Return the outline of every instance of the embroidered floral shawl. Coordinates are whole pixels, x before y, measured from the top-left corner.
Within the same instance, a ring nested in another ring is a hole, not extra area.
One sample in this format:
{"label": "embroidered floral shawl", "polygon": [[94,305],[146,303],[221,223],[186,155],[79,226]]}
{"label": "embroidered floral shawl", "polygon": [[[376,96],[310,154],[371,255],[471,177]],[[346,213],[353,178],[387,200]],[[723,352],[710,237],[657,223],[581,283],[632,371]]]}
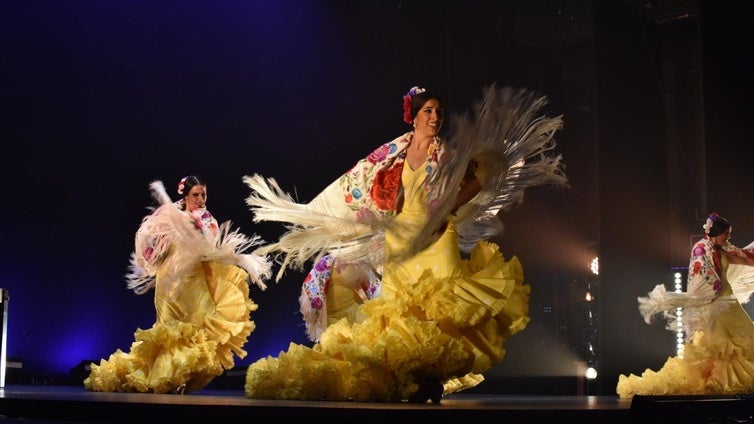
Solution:
{"label": "embroidered floral shawl", "polygon": [[[344,218],[350,216],[362,222],[369,222],[371,217],[383,218],[393,216],[399,208],[402,193],[401,176],[406,156],[406,150],[410,143],[414,133],[408,132],[387,143],[381,145],[364,158],[360,160],[348,171],[340,177],[309,203],[314,208],[331,212],[340,209],[335,215]],[[445,151],[442,142],[436,138],[430,145],[425,170],[429,174],[437,168],[438,161]]]}

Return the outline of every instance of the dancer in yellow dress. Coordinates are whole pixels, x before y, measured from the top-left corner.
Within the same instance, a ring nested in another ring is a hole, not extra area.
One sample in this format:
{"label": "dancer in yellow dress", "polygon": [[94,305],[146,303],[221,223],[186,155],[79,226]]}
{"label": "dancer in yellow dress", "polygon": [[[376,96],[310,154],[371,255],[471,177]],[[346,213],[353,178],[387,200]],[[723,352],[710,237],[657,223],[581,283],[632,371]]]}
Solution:
{"label": "dancer in yellow dress", "polygon": [[152,328],[135,332],[135,340],[129,352],[118,350],[98,364],[91,364],[91,372],[84,382],[85,389],[95,391],[162,393],[185,393],[201,389],[234,365],[234,356],[246,357],[244,346],[256,325],[249,315],[258,308],[249,296],[249,283],[253,281],[262,289],[266,288],[264,280],[271,277],[271,265],[266,257],[242,252],[262,244],[257,235],[251,238],[230,229],[230,221],[220,224],[206,208],[207,185],[196,176],[187,176],[179,182],[178,191],[183,197],[173,204],[160,181],[151,183],[152,192],[161,205],[144,219],[137,233],[128,276],[128,287],[140,295],[154,289],[155,295],[156,321]]}
{"label": "dancer in yellow dress", "polygon": [[639,298],[641,312],[648,324],[657,314],[668,320],[668,330],[676,331],[676,308],[683,308],[683,323],[687,339],[681,355],[668,358],[659,371],[647,369],[639,376],[632,374],[619,376],[616,391],[621,398],[630,398],[636,395],[724,395],[749,394],[754,392],[754,323],[741,304],[747,302],[754,288],[754,243],[740,249],[730,242],[732,227],[726,219],[713,212],[708,217],[704,225],[705,236],[692,247],[688,274],[687,291],[683,293],[666,292],[664,285],[659,285],[646,297]]}
{"label": "dancer in yellow dress", "polygon": [[282,265],[278,278],[287,267],[301,267],[312,258],[316,263],[304,282],[300,301],[310,337],[317,342],[311,348],[293,343],[277,357],[262,358],[248,367],[245,389],[247,398],[330,400],[439,402],[443,394],[474,386],[483,380],[482,374],[505,356],[505,341],[527,326],[530,287],[523,282],[523,268],[515,256],[507,260],[495,244],[484,240],[501,228],[496,213],[520,203],[525,188],[540,184],[566,185],[561,156],[548,154],[555,146],[553,135],[562,125],[561,117],[549,118],[539,114],[547,99],[524,90],[487,88],[484,99],[475,106],[475,115],[456,119],[454,136],[447,142],[438,136],[445,115],[439,96],[415,86],[404,96],[404,119],[414,129],[377,148],[307,204],[297,204],[272,180],[256,175],[244,178],[253,193],[247,200],[256,221],[288,222],[288,230],[276,243],[260,248],[257,252],[278,255]]}

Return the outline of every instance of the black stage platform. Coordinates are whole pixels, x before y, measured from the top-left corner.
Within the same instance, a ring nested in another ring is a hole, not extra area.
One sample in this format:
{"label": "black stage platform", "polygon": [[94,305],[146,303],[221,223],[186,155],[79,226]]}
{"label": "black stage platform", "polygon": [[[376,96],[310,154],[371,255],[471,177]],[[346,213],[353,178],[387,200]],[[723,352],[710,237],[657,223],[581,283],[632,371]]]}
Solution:
{"label": "black stage platform", "polygon": [[648,423],[652,422],[673,423],[752,423],[752,398],[743,397],[637,397],[632,400],[620,399],[614,396],[542,396],[464,394],[460,393],[447,396],[439,404],[322,402],[246,399],[242,390],[215,389],[180,395],[167,394],[115,393],[88,392],[80,386],[23,385],[6,385],[0,392],[0,424],[87,423],[148,423],[164,420],[171,422],[219,422],[223,420],[277,420],[275,424],[301,418],[307,422],[356,423],[399,423],[406,422],[428,424],[419,420],[509,423],[513,421],[539,423]]}

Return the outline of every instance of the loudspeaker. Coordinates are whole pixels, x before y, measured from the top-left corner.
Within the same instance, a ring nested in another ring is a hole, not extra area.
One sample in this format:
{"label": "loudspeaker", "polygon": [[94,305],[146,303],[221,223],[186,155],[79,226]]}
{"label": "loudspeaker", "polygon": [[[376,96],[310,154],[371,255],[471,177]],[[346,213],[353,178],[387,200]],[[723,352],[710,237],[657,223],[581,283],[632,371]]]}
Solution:
{"label": "loudspeaker", "polygon": [[632,417],[648,422],[678,422],[682,420],[685,424],[696,423],[712,424],[719,423],[754,423],[754,394],[748,395],[726,396],[704,395],[683,396],[679,395],[665,396],[647,396],[635,395],[632,400],[630,411]]}

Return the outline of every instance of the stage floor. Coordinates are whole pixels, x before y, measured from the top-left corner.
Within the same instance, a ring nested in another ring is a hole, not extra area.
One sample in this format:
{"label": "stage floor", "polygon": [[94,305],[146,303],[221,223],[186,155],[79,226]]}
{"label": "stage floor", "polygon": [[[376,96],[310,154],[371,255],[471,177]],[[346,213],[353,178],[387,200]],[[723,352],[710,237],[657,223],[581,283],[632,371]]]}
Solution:
{"label": "stage floor", "polygon": [[619,424],[624,423],[680,422],[689,423],[754,423],[754,410],[750,397],[636,397],[632,400],[620,399],[616,396],[540,396],[465,394],[460,393],[445,396],[439,404],[325,402],[246,399],[242,390],[230,389],[209,389],[187,394],[159,394],[90,392],[79,386],[23,385],[6,385],[0,392],[0,424],[150,423],[156,420],[167,420],[172,423],[181,420],[207,422],[230,419],[277,420],[304,419],[308,422],[324,420],[330,423],[368,423],[393,424],[405,422],[424,424],[416,420],[454,420],[459,423],[475,421],[506,422],[513,420],[542,423],[566,422]]}
{"label": "stage floor", "polygon": [[629,422],[631,401],[613,397],[577,396],[519,396],[451,394],[447,396],[438,404],[335,402],[322,402],[246,399],[242,390],[205,390],[183,395],[159,394],[89,392],[78,386],[6,385],[0,392],[0,417],[7,422],[40,423],[89,422],[94,423],[149,422],[156,417],[199,420],[250,419],[305,419],[309,422],[323,420],[330,422],[371,423],[394,423],[421,419],[492,420],[499,423],[507,419],[530,419],[539,422],[559,422],[576,419],[582,422]]}

